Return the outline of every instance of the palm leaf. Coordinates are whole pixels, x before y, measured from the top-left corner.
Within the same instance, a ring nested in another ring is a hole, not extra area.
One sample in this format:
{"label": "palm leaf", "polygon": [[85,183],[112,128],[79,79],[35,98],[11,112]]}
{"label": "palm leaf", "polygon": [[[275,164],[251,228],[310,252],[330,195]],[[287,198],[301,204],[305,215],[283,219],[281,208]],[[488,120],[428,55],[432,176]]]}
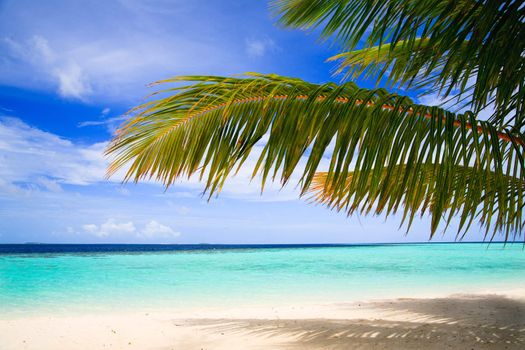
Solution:
{"label": "palm leaf", "polygon": [[[341,84],[312,84],[299,79],[270,75],[253,74],[240,78],[195,76],[170,79],[163,83],[191,82],[189,84],[159,91],[171,95],[147,103],[137,108],[135,115],[123,126],[109,146],[107,153],[113,156],[109,174],[128,165],[126,180],[137,181],[151,177],[169,187],[178,178],[198,175],[206,182],[205,190],[211,195],[220,191],[227,177],[243,164],[253,148],[265,136],[269,137],[253,171],[254,176],[260,173],[263,185],[269,179],[279,179],[284,186],[296,170],[301,176],[300,186],[303,193],[308,190],[324,156],[329,158],[330,164],[327,173],[327,184],[337,192],[346,190],[348,176],[352,171],[354,180],[349,184],[357,188],[374,188],[378,186],[385,170],[389,172],[400,164],[404,164],[407,172],[418,171],[424,166],[433,166],[440,179],[434,198],[433,212],[440,217],[447,207],[447,191],[439,190],[448,188],[457,174],[458,166],[476,166],[486,184],[501,180],[506,176],[522,179],[524,139],[521,133],[496,128],[487,122],[476,120],[472,113],[457,115],[438,108],[414,104],[409,98],[389,93],[382,89],[361,89],[351,82]],[[486,210],[507,210],[500,197],[487,199]],[[418,184],[408,187],[411,195],[417,195]],[[524,202],[520,191],[512,198],[519,203]],[[326,152],[333,140],[335,145],[330,154]],[[521,235],[521,227],[510,226]],[[304,168],[298,165],[301,160],[306,160]]]}
{"label": "palm leaf", "polygon": [[[488,181],[484,170],[474,167],[456,166],[453,172],[453,178],[449,181],[448,186],[443,186],[441,177],[442,169],[433,165],[423,165],[416,171],[407,171],[407,166],[399,165],[388,170],[383,169],[378,184],[368,180],[362,187],[352,186],[351,182],[355,180],[353,172],[347,175],[346,186],[338,191],[332,187],[328,180],[330,176],[325,172],[316,173],[308,193],[312,200],[338,211],[345,211],[350,215],[355,213],[368,214],[372,212],[378,215],[383,214],[387,216],[403,211],[403,221],[407,221],[407,232],[416,214],[424,215],[428,213],[432,216],[431,224],[437,226],[441,220],[440,214],[450,218],[445,222],[450,223],[451,218],[459,215],[458,235],[465,234],[475,218],[486,228],[486,236],[490,232],[503,231],[507,241],[513,233],[522,232],[525,223],[522,216],[524,203],[516,199],[521,198],[525,185],[525,181],[511,176],[503,176],[496,180],[497,176],[489,176]],[[438,206],[436,192],[444,192],[443,212],[435,212],[434,207]],[[499,204],[495,207],[491,206],[495,202]]]}
{"label": "palm leaf", "polygon": [[[412,1],[400,0],[276,0],[271,4],[283,25],[307,29],[322,28],[321,36],[326,39],[331,37],[347,51],[353,51],[359,46],[363,46],[360,56],[366,54],[370,57],[378,51],[383,51],[379,60],[373,60],[371,70],[376,71],[378,80],[387,73],[391,81],[409,87],[425,88],[427,93],[440,92],[445,97],[460,91],[458,98],[471,101],[470,106],[475,113],[494,102],[496,108],[491,120],[494,124],[512,126],[522,131],[525,121],[525,8],[520,0],[416,0]],[[382,69],[376,70],[378,62],[382,65]],[[344,66],[352,66],[346,62]]]}

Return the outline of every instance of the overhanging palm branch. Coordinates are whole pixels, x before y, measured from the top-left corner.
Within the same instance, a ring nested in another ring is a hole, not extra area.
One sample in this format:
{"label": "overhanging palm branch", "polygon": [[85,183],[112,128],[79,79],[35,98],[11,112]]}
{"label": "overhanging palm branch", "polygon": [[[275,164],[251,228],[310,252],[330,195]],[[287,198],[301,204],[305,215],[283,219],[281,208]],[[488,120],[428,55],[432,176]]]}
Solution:
{"label": "overhanging palm branch", "polygon": [[[472,166],[484,174],[479,185],[482,194],[492,184],[508,177],[523,180],[523,155],[525,142],[523,134],[493,127],[490,123],[476,120],[472,113],[457,115],[438,108],[414,104],[409,98],[389,93],[382,89],[362,89],[350,82],[342,84],[312,84],[299,79],[270,75],[252,74],[248,77],[234,78],[202,76],[182,77],[166,80],[161,83],[191,82],[187,85],[160,91],[171,95],[142,105],[118,133],[106,152],[114,157],[109,170],[110,174],[130,163],[125,180],[139,181],[144,178],[153,178],[169,186],[178,178],[199,175],[206,183],[205,190],[211,195],[221,189],[227,177],[244,163],[256,143],[267,135],[267,141],[253,171],[254,176],[260,173],[263,185],[270,178],[280,180],[284,186],[295,171],[301,173],[300,187],[303,194],[308,191],[324,156],[330,160],[325,183],[337,197],[348,191],[348,175],[353,173],[350,185],[359,188],[371,188],[366,184],[379,184],[385,172],[392,173],[402,164],[406,172],[420,173],[423,167],[432,169],[440,188],[449,188],[455,179],[466,174],[457,167]],[[489,212],[503,211],[505,217],[515,215],[514,207],[501,205],[504,201],[513,200],[521,206],[523,195],[521,187],[517,192],[486,197],[483,209]],[[439,219],[449,206],[450,191],[436,191],[433,195],[432,213]],[[491,227],[521,233],[522,225],[516,225],[515,221],[503,220]],[[412,182],[405,195],[417,197],[419,184]],[[469,210],[466,219],[473,219],[477,213]],[[305,160],[305,166],[299,166],[301,160]],[[433,233],[438,226],[432,223]]]}
{"label": "overhanging palm branch", "polygon": [[[403,222],[407,222],[407,232],[416,214],[424,215],[428,213],[432,215],[431,225],[436,228],[442,218],[438,214],[446,216],[447,225],[452,218],[459,214],[458,234],[466,233],[475,218],[486,228],[486,236],[493,227],[493,233],[499,229],[504,231],[506,241],[512,235],[523,231],[523,206],[522,195],[525,185],[525,181],[509,176],[497,177],[492,174],[487,177],[486,170],[474,167],[456,166],[453,172],[453,178],[445,180],[439,176],[442,171],[439,166],[424,164],[417,171],[407,170],[406,166],[400,165],[393,167],[388,171],[384,170],[379,178],[359,185],[352,184],[354,177],[353,173],[348,173],[345,189],[337,191],[331,188],[329,182],[329,174],[325,172],[317,172],[308,191],[312,200],[338,211],[345,211],[350,215],[356,213],[367,214],[371,213],[388,215],[403,212]],[[442,213],[435,212],[437,192],[447,192],[442,196],[446,201],[440,206],[444,209]],[[496,206],[491,205],[496,202]]]}
{"label": "overhanging palm branch", "polygon": [[[471,109],[476,113],[491,103],[495,104],[495,112],[491,119],[494,124],[510,126],[522,131],[525,121],[525,7],[522,0],[351,0],[275,0],[272,6],[283,24],[304,29],[321,27],[323,38],[333,37],[348,52],[338,56],[341,61],[341,68],[350,69],[350,75],[365,71],[376,74],[378,80],[387,74],[391,82],[410,87],[425,88],[427,93],[439,91],[444,96],[459,93],[459,99],[470,102]],[[363,49],[359,53],[351,52],[361,45]]]}

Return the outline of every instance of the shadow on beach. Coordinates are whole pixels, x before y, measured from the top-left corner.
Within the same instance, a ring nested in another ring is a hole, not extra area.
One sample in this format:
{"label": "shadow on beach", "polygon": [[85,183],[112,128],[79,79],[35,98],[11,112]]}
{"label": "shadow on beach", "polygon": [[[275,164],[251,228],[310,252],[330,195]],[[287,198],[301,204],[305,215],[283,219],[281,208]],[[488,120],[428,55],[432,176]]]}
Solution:
{"label": "shadow on beach", "polygon": [[[240,337],[272,338],[279,339],[278,348],[283,349],[468,349],[525,349],[525,302],[500,296],[487,296],[462,296],[434,299],[402,299],[394,301],[369,303],[364,305],[378,310],[382,318],[374,319],[293,319],[269,320],[250,319],[226,320],[191,320],[192,324],[210,332],[215,332],[235,338]],[[347,307],[351,317],[351,307],[342,303],[341,308]]]}

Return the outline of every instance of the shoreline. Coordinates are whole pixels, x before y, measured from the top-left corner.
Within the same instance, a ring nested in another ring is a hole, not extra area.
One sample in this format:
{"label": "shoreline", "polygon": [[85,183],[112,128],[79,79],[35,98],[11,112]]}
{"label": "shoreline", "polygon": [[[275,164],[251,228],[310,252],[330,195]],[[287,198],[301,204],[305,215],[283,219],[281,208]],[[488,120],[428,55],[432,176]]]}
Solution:
{"label": "shoreline", "polygon": [[[360,298],[355,295],[351,296],[318,295],[314,297],[305,295],[293,295],[290,301],[289,296],[276,298],[240,298],[233,300],[203,300],[193,299],[184,301],[184,306],[171,304],[169,300],[160,300],[154,304],[127,302],[122,299],[117,303],[109,301],[91,304],[84,301],[78,301],[74,303],[43,306],[32,306],[30,311],[26,308],[20,309],[0,309],[0,320],[10,320],[20,318],[50,316],[80,316],[105,314],[110,315],[117,313],[122,314],[134,314],[138,312],[157,313],[168,313],[185,318],[191,318],[198,314],[200,318],[215,317],[226,314],[239,316],[243,314],[254,310],[263,314],[268,310],[308,309],[313,310],[323,307],[343,304],[346,305],[371,304],[394,300],[415,299],[421,300],[451,298],[466,296],[476,297],[481,296],[501,296],[513,299],[525,299],[525,284],[517,286],[514,282],[507,285],[501,285],[495,288],[476,286],[466,291],[456,288],[451,288],[430,292],[423,292],[419,291],[411,293],[391,292],[387,294],[378,294],[368,298]],[[316,316],[306,314],[305,317],[311,317]]]}
{"label": "shoreline", "polygon": [[439,349],[448,348],[503,349],[522,349],[525,345],[525,294],[521,289],[502,294],[488,294],[450,295],[446,297],[418,298],[401,298],[352,302],[331,302],[312,305],[297,304],[290,300],[287,307],[247,306],[227,309],[180,311],[140,309],[90,313],[59,313],[27,315],[23,317],[9,317],[0,319],[0,348],[7,350],[22,349],[50,350],[55,349],[192,349],[315,349],[319,348],[336,349],[354,348],[363,349]]}

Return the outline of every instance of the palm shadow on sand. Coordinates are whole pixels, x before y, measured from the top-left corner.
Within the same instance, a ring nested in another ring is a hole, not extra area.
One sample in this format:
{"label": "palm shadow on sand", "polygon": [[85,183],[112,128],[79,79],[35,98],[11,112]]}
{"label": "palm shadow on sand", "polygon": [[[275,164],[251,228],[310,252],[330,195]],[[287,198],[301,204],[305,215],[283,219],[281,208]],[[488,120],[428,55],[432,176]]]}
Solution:
{"label": "palm shadow on sand", "polygon": [[[234,336],[286,339],[279,343],[279,348],[286,349],[447,349],[525,349],[525,302],[494,295],[486,296],[462,296],[438,299],[402,299],[390,302],[376,302],[369,305],[390,316],[385,319],[370,320],[354,319],[316,319],[296,320],[292,319],[272,320],[247,319],[229,320],[194,320],[195,324],[202,326],[208,331]],[[395,315],[411,314],[410,321],[392,321]],[[342,303],[341,308],[350,308]]]}

